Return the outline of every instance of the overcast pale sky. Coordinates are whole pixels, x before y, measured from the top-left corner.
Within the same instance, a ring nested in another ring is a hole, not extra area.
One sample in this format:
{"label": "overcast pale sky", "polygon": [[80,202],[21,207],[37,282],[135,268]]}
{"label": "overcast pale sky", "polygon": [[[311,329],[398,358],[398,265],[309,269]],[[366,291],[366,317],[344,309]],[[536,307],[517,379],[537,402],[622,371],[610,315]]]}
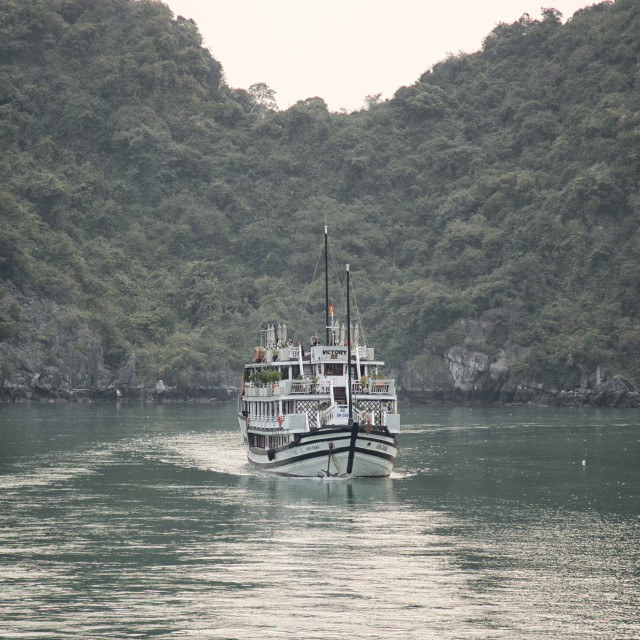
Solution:
{"label": "overcast pale sky", "polygon": [[535,19],[541,18],[541,7],[553,7],[561,12],[565,22],[576,10],[594,3],[582,0],[325,0],[314,2],[310,0],[163,0],[174,13],[195,20],[211,54],[223,65],[227,83],[234,88],[245,88],[262,81],[275,91],[279,108],[284,109],[308,97],[322,97],[333,111],[344,109],[351,111],[363,107],[365,96],[382,93],[383,98],[391,98],[398,88],[414,83],[422,73],[451,53],[472,52],[479,50],[484,37],[500,22],[512,23],[525,12]]}

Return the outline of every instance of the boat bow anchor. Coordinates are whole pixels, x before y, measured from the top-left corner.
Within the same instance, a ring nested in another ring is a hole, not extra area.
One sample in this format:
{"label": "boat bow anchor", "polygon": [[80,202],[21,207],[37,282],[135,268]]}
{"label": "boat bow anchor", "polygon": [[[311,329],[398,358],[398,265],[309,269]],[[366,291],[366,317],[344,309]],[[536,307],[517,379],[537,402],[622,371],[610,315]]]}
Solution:
{"label": "boat bow anchor", "polygon": [[[347,474],[341,472],[336,459],[334,449],[334,443],[330,441],[329,446],[329,453],[326,474],[327,477],[346,477]],[[332,460],[336,469],[336,473],[331,474],[330,469]]]}

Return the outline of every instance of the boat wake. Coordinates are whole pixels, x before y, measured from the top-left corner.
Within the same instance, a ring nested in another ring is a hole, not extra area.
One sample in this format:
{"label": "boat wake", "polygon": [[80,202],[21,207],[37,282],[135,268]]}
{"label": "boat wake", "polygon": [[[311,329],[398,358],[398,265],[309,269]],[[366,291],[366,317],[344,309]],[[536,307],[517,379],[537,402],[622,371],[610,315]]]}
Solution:
{"label": "boat wake", "polygon": [[236,433],[225,432],[208,434],[196,433],[187,433],[161,440],[154,445],[155,450],[151,455],[158,458],[160,462],[187,468],[193,468],[238,476],[254,475],[254,471],[247,461],[246,455]]}

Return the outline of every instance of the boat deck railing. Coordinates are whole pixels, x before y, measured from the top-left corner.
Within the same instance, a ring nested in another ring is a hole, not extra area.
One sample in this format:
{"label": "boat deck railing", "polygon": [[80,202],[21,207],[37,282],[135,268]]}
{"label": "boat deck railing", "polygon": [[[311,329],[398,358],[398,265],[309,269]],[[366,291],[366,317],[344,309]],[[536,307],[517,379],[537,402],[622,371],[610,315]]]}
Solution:
{"label": "boat deck railing", "polygon": [[[329,394],[332,382],[328,380],[322,380],[315,382],[311,380],[282,380],[269,384],[245,383],[244,395],[248,397],[266,397],[313,394],[325,395]],[[381,380],[371,380],[363,384],[359,382],[352,382],[352,393],[358,395],[396,395],[395,383],[393,379],[385,379]]]}
{"label": "boat deck railing", "polygon": [[388,394],[394,384],[392,380],[385,380],[383,381],[372,381],[369,386],[370,393]]}
{"label": "boat deck railing", "polygon": [[[301,355],[304,357],[304,350],[303,346],[286,345],[279,347],[267,347],[264,351],[262,359],[263,362],[270,363],[278,361],[281,362],[300,361]],[[366,346],[354,346],[352,349],[352,357],[365,361],[370,361],[374,360],[374,349]],[[311,352],[314,360],[319,361],[324,361],[327,359],[322,354],[325,347],[321,346],[311,346]],[[346,347],[343,343],[342,345],[333,345],[336,347]]]}
{"label": "boat deck railing", "polygon": [[[349,425],[349,412],[348,405],[336,403],[323,410],[272,416],[261,416],[251,415],[246,425],[253,430],[270,432],[279,431],[286,431],[290,433],[304,433],[325,425],[332,425],[345,426]],[[392,433],[398,433],[400,429],[400,416],[396,413],[391,413],[381,408],[368,408],[359,409],[352,406],[353,420],[363,426],[369,425],[386,427]]]}
{"label": "boat deck railing", "polygon": [[248,397],[264,397],[283,396],[293,394],[308,394],[312,392],[312,381],[298,380],[294,381],[290,380],[281,380],[270,384],[264,384],[246,383],[244,389],[244,395]]}
{"label": "boat deck railing", "polygon": [[349,425],[349,411],[347,405],[334,404],[323,411],[318,412],[319,424],[344,425]]}
{"label": "boat deck railing", "polygon": [[[284,388],[286,389],[285,393],[298,394],[308,394],[312,392],[312,386],[313,386],[311,381],[297,380],[298,381],[284,381]],[[291,384],[286,384],[288,382]]]}
{"label": "boat deck railing", "polygon": [[382,380],[369,381],[363,385],[361,382],[352,382],[352,392],[355,394],[388,394],[395,395],[395,381],[392,379],[386,379]]}
{"label": "boat deck railing", "polygon": [[[352,407],[353,421],[365,426],[369,424],[373,426],[380,426],[385,427],[392,433],[398,433],[400,429],[400,416],[396,413],[391,413],[385,410],[374,410],[360,409]],[[318,424],[325,425],[349,425],[349,420],[348,405],[334,404],[324,410],[318,412]]]}
{"label": "boat deck railing", "polygon": [[[303,348],[300,346],[287,345],[277,348],[271,347],[265,348],[263,361],[269,363],[277,361],[282,361],[284,362],[294,360],[299,360],[301,351]],[[303,351],[302,355],[304,355]]]}
{"label": "boat deck railing", "polygon": [[287,431],[293,433],[303,433],[309,431],[309,420],[306,413],[297,413],[295,414],[286,414],[282,416],[251,416],[248,425],[251,429],[261,431]]}

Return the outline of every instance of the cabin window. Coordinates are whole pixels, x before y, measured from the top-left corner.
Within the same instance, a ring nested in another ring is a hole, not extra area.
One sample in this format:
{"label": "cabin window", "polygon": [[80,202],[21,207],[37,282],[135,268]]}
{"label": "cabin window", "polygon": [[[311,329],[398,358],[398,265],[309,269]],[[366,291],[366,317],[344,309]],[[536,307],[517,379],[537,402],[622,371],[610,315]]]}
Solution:
{"label": "cabin window", "polygon": [[339,376],[343,375],[343,365],[340,363],[328,363],[324,365],[324,367],[326,376]]}
{"label": "cabin window", "polygon": [[273,448],[281,447],[289,443],[289,436],[271,436],[270,439],[270,447]]}

